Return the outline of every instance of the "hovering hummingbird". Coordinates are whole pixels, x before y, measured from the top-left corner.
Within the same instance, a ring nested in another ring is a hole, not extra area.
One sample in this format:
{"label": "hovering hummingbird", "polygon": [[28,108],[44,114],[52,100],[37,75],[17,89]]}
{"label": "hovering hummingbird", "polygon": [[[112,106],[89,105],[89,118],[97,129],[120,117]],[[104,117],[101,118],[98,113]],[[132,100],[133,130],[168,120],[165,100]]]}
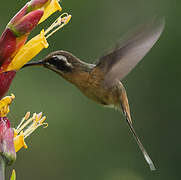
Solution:
{"label": "hovering hummingbird", "polygon": [[129,128],[139,147],[143,154],[146,161],[149,165],[151,170],[155,170],[155,167],[152,161],[141,142],[133,127],[126,91],[122,83],[120,82],[136,65],[147,53],[149,51],[159,38],[164,28],[164,18],[154,18],[148,23],[140,27],[137,31],[124,41],[115,49],[106,55],[100,58],[98,64],[89,64],[82,61],[70,53],[62,50],[53,52],[43,59],[36,62],[28,63],[23,67],[34,66],[42,66],[53,71],[57,73],[66,80],[75,85],[84,95],[93,100],[99,104],[106,106],[112,106],[121,111],[122,111],[127,123]]}

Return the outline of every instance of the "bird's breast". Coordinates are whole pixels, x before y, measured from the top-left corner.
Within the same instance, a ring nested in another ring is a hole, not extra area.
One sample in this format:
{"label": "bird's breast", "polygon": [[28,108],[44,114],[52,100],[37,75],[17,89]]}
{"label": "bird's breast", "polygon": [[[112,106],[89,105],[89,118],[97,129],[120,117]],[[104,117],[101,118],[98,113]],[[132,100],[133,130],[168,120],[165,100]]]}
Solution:
{"label": "bird's breast", "polygon": [[117,96],[115,90],[111,88],[107,88],[104,86],[103,79],[99,77],[93,76],[90,75],[87,79],[87,81],[78,85],[77,87],[81,90],[84,95],[96,102],[103,105],[115,105],[117,100]]}

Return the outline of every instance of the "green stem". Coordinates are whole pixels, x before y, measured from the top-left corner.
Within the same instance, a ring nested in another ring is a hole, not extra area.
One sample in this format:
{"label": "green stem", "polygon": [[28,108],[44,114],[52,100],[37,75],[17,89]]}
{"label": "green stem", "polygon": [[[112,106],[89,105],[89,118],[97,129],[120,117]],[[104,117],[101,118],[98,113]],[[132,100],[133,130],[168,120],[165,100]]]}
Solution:
{"label": "green stem", "polygon": [[2,156],[0,154],[0,180],[5,180],[5,162]]}

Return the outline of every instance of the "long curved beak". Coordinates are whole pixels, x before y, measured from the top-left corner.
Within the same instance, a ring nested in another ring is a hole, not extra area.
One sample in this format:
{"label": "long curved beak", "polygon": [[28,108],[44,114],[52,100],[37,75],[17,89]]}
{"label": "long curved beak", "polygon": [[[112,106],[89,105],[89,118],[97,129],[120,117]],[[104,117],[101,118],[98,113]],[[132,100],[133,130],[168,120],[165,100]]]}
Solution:
{"label": "long curved beak", "polygon": [[22,68],[30,66],[43,66],[44,65],[44,61],[40,60],[38,61],[25,64]]}

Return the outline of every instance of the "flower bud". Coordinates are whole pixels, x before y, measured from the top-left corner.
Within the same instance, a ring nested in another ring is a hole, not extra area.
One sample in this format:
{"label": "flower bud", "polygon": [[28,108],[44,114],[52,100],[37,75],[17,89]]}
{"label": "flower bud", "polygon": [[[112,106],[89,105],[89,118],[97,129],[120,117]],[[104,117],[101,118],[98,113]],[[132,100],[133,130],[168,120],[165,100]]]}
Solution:
{"label": "flower bud", "polygon": [[29,13],[22,18],[21,19],[14,27],[13,24],[9,24],[8,27],[10,27],[14,34],[18,37],[23,35],[28,34],[36,27],[39,21],[43,15],[43,10],[37,10],[33,11]]}
{"label": "flower bud", "polygon": [[14,16],[10,22],[10,24],[16,25],[19,21],[22,18],[27,14],[35,10],[42,8],[42,7],[48,5],[46,4],[50,3],[51,0],[33,0],[29,2]]}
{"label": "flower bud", "polygon": [[15,25],[20,19],[26,15],[28,7],[28,4],[26,4],[15,16],[11,19],[10,23]]}
{"label": "flower bud", "polygon": [[14,146],[14,131],[11,127],[10,129],[10,122],[7,117],[0,117],[0,152],[1,156],[3,156],[5,160],[7,165],[10,165],[14,162],[16,158],[16,154]]}
{"label": "flower bud", "polygon": [[51,0],[33,0],[29,2],[28,6],[28,10],[33,10],[38,9],[50,3],[50,1],[53,1]]}
{"label": "flower bud", "polygon": [[11,165],[16,159],[16,154],[14,144],[14,130],[11,128],[10,128],[6,130],[2,136],[2,154],[6,161],[7,165]]}

